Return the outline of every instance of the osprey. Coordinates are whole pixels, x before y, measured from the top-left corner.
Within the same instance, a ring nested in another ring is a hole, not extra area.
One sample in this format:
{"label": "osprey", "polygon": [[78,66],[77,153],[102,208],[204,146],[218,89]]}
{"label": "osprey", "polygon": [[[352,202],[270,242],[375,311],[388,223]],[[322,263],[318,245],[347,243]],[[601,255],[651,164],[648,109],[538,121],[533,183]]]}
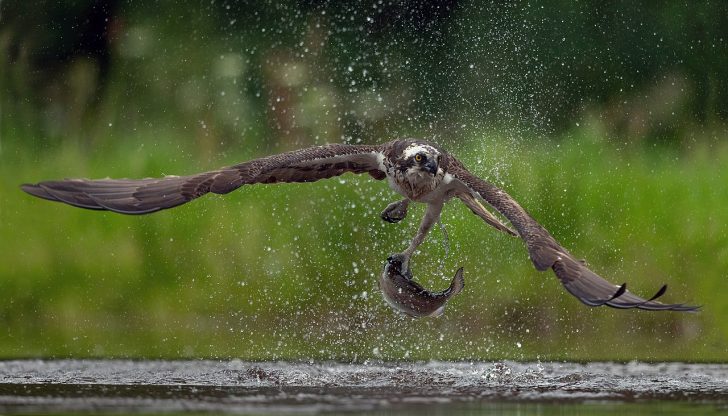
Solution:
{"label": "osprey", "polygon": [[[523,240],[535,268],[540,271],[552,269],[566,290],[588,306],[606,306],[625,309],[692,311],[700,307],[678,304],[664,304],[655,300],[666,292],[666,284],[651,298],[644,299],[626,290],[626,284],[614,285],[595,273],[563,247],[508,194],[494,185],[471,174],[460,161],[434,144],[414,139],[401,139],[378,145],[356,145],[334,144],[303,149],[257,159],[212,171],[186,176],[170,176],[137,180],[119,179],[72,179],[21,185],[24,191],[34,196],[87,209],[106,210],[124,214],[146,214],[181,205],[208,193],[226,194],[244,185],[289,182],[311,182],[347,173],[368,174],[376,180],[387,180],[391,188],[405,198],[400,201],[389,204],[381,214],[383,220],[394,223],[405,218],[410,201],[425,203],[427,208],[416,234],[407,248],[401,253],[402,269],[409,276],[409,259],[439,219],[444,203],[457,197],[473,212],[494,228]],[[505,217],[515,230],[504,224],[480,203],[481,199]]]}

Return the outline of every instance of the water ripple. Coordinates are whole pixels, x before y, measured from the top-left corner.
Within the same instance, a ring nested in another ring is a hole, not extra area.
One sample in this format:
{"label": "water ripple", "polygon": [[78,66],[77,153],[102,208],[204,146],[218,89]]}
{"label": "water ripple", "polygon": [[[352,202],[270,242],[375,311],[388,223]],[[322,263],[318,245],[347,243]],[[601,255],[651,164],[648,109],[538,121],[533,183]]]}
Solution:
{"label": "water ripple", "polygon": [[433,362],[425,363],[367,363],[363,364],[215,361],[55,360],[20,360],[0,362],[0,412],[52,411],[179,411],[244,413],[253,412],[275,413],[290,412],[366,411],[376,409],[449,408],[498,403],[589,403],[593,402],[648,403],[663,401],[712,405],[725,408],[728,403],[728,365],[671,363],[522,363],[516,362],[470,363]]}

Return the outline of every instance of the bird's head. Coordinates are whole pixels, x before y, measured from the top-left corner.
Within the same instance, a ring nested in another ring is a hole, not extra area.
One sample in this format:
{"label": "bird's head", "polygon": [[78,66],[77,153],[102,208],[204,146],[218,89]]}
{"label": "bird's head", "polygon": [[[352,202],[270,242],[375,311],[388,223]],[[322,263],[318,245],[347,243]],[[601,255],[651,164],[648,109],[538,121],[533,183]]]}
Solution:
{"label": "bird's head", "polygon": [[440,163],[442,155],[440,151],[431,145],[414,142],[404,149],[398,161],[400,169],[405,170],[410,174],[420,175],[425,174],[436,176],[441,172]]}

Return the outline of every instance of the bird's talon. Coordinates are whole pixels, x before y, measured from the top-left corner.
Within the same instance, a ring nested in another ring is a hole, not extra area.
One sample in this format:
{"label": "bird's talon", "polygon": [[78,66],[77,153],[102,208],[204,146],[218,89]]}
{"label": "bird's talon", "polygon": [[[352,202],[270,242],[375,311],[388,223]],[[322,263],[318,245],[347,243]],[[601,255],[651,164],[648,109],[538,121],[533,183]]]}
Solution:
{"label": "bird's talon", "polygon": [[383,213],[381,216],[381,218],[385,221],[389,223],[396,223],[402,220],[400,219],[402,218],[394,218],[390,217]]}
{"label": "bird's talon", "polygon": [[406,217],[409,203],[409,200],[406,199],[389,204],[385,209],[380,215],[383,220],[390,223],[396,223],[402,220]]}

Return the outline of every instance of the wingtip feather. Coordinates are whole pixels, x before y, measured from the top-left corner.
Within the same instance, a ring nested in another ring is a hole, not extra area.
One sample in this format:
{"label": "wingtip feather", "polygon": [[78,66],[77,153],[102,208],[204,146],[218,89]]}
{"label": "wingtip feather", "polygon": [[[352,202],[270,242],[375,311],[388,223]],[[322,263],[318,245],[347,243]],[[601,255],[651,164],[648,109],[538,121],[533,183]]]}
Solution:
{"label": "wingtip feather", "polygon": [[26,184],[20,184],[20,189],[30,195],[48,200],[57,201],[57,198],[56,198],[50,194],[43,188],[38,184]]}

